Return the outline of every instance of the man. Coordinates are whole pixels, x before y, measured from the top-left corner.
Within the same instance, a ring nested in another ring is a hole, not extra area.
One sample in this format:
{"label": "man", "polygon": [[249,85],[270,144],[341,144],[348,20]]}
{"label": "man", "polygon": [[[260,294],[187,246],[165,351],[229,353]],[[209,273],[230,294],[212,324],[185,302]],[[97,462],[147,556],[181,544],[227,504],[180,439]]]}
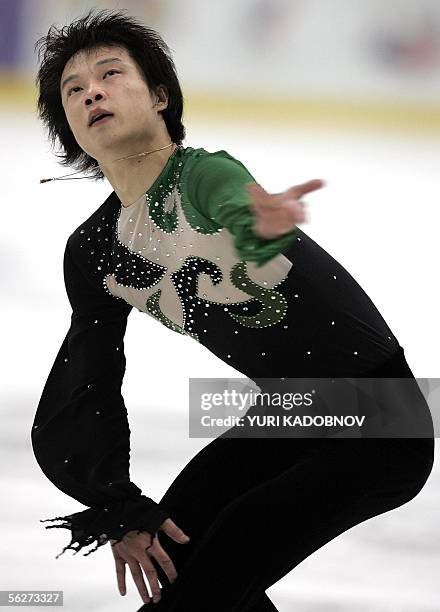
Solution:
{"label": "man", "polygon": [[[123,341],[128,315],[134,306],[179,333],[188,335],[247,376],[351,376],[404,365],[398,342],[368,297],[342,266],[296,227],[306,219],[300,198],[324,186],[322,180],[313,180],[273,196],[260,187],[243,164],[224,151],[214,153],[183,146],[182,95],[173,64],[165,44],[156,33],[120,13],[91,12],[62,31],[52,30],[39,41],[44,53],[38,76],[40,90],[38,108],[53,140],[62,143],[64,165],[75,165],[95,178],[107,178],[115,191],[68,239],[64,259],[66,289],[73,310],[71,326],[61,346],[40,400],[32,432],[33,449],[41,468],[56,486],[90,508],[85,511],[57,519],[73,532],[69,548],[78,550],[96,541],[96,548],[111,540],[119,591],[124,595],[126,563],[144,603],[150,600],[141,569],[148,579],[155,602],[162,598],[158,577],[169,579],[171,603],[175,610],[199,609],[226,610],[245,602],[242,608],[254,612],[275,609],[263,591],[282,568],[286,571],[300,549],[295,541],[278,542],[267,554],[261,586],[248,595],[254,576],[252,544],[241,525],[248,507],[237,505],[240,495],[269,486],[274,499],[270,511],[276,514],[285,503],[285,489],[272,489],[271,479],[304,458],[285,445],[263,459],[260,445],[226,446],[223,438],[215,440],[189,463],[159,504],[144,496],[129,478],[129,428],[121,388],[125,367]],[[215,566],[226,538],[212,531],[217,519],[219,530],[242,527],[235,539],[241,561],[248,555],[247,570],[231,567],[230,591],[218,587]],[[238,462],[242,452],[253,466],[252,473],[233,475],[224,468],[232,455]],[[269,511],[263,500],[252,504],[253,521]],[[158,529],[170,537],[171,557],[158,540]],[[218,466],[219,472],[212,482],[198,482],[200,473],[214,474]],[[319,478],[310,490],[309,515]],[[365,466],[376,455],[365,447]],[[427,473],[424,465],[416,485],[423,485]],[[192,580],[204,585],[196,599]],[[203,491],[202,499],[195,509],[189,503]],[[175,563],[186,571],[179,584]],[[362,481],[349,495],[364,494]],[[328,525],[324,525],[321,538],[328,541]],[[351,465],[344,451],[340,465]],[[331,482],[330,474],[324,473],[323,483]],[[338,511],[350,508],[348,498]],[[191,553],[194,565],[185,565]],[[280,347],[288,343],[288,355]]]}

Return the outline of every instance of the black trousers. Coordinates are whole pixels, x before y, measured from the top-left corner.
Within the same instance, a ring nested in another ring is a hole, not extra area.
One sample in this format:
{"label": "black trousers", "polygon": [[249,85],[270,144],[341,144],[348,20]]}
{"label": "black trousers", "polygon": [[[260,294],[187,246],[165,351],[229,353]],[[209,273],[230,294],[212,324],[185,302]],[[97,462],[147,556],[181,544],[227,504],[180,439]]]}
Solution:
{"label": "black trousers", "polygon": [[[434,459],[434,438],[238,438],[218,437],[202,449],[185,467],[168,489],[160,503],[168,510],[172,519],[192,540],[181,546],[159,531],[159,539],[176,566],[178,576],[172,586],[159,566],[155,563],[163,589],[161,602],[145,604],[139,610],[151,609],[164,612],[276,612],[276,608],[264,592],[315,551],[342,533],[364,521],[408,503],[421,491],[431,472]],[[414,377],[401,350],[380,369],[369,373],[369,377]]]}

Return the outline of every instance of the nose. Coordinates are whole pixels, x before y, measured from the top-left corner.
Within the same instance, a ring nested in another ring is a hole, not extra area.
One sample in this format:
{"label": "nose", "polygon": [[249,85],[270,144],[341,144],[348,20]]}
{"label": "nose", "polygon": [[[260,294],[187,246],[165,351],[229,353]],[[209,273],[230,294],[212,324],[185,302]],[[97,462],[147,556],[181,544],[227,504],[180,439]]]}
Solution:
{"label": "nose", "polygon": [[95,101],[103,100],[104,96],[102,93],[98,92],[92,96],[90,96],[86,97],[85,104],[88,106],[92,104]]}

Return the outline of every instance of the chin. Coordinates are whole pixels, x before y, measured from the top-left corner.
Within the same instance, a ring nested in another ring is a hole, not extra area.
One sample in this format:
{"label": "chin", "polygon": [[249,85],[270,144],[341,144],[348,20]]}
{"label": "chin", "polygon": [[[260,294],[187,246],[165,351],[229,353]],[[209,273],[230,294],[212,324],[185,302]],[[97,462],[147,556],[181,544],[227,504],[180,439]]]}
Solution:
{"label": "chin", "polygon": [[115,133],[105,133],[97,134],[92,136],[93,140],[90,143],[90,136],[88,144],[89,151],[86,151],[88,154],[96,159],[96,155],[99,155],[102,151],[107,151],[112,148],[118,143],[119,139]]}

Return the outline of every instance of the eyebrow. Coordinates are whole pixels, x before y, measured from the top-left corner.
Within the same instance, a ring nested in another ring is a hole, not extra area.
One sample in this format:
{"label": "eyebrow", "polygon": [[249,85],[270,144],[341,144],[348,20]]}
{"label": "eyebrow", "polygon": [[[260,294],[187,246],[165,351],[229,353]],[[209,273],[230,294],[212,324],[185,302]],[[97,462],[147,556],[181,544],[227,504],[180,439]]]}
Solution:
{"label": "eyebrow", "polygon": [[[114,58],[109,58],[98,61],[95,65],[96,66],[117,61],[123,63],[121,59],[116,57]],[[61,89],[63,90],[66,84],[72,80],[78,78],[78,74],[73,74],[68,77],[63,81]]]}

